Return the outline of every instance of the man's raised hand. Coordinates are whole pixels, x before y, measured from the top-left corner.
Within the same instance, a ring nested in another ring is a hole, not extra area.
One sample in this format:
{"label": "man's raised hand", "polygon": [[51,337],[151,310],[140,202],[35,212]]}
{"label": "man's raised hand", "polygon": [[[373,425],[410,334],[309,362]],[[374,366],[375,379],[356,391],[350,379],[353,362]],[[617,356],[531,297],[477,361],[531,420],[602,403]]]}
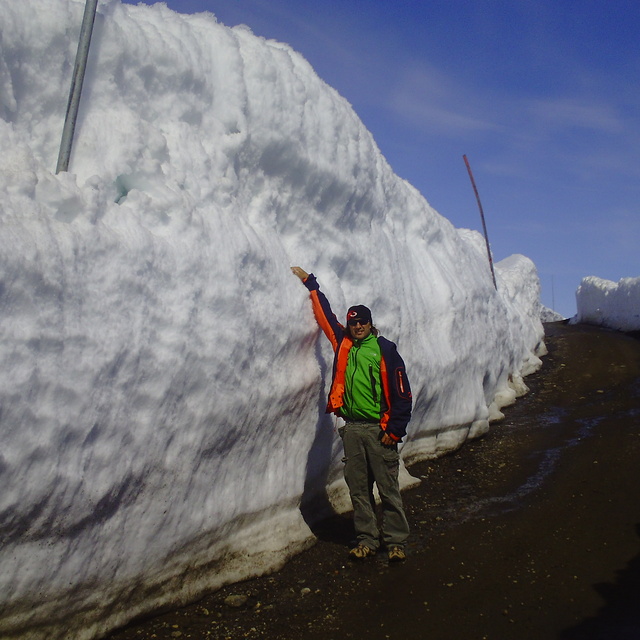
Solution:
{"label": "man's raised hand", "polygon": [[291,272],[295,275],[302,281],[306,280],[309,274],[301,268],[297,266],[293,267],[291,267]]}

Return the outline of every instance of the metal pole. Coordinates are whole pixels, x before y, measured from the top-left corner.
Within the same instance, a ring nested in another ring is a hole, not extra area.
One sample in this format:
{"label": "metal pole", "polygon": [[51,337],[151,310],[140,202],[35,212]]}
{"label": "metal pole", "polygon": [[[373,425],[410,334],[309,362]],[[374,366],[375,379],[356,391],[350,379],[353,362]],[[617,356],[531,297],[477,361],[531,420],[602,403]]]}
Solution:
{"label": "metal pole", "polygon": [[488,257],[492,278],[494,286],[497,291],[497,286],[490,247],[483,210],[473,175],[466,155],[462,155],[473,187],[480,213],[487,250]]}
{"label": "metal pole", "polygon": [[69,162],[77,117],[91,38],[98,0],[86,0],[84,15],[80,35],[74,70],[63,131],[57,166],[56,173],[68,170]]}

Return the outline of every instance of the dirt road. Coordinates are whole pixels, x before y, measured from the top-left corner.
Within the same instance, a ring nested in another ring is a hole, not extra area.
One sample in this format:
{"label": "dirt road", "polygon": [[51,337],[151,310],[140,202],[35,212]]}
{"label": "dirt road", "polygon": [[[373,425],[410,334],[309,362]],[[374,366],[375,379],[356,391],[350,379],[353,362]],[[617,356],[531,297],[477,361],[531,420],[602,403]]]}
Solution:
{"label": "dirt road", "polygon": [[[526,380],[532,392],[505,411],[506,419],[482,439],[468,444],[455,454],[411,467],[412,474],[424,478],[420,486],[403,494],[413,533],[407,563],[389,566],[384,555],[356,565],[346,560],[347,545],[353,534],[349,517],[336,517],[316,532],[320,542],[278,573],[225,588],[188,607],[139,622],[108,637],[112,640],[179,638],[322,640],[350,638],[373,640],[621,640],[640,639],[640,396],[640,339],[590,327],[547,324],[548,355],[541,371]],[[230,606],[229,595],[239,596]]]}

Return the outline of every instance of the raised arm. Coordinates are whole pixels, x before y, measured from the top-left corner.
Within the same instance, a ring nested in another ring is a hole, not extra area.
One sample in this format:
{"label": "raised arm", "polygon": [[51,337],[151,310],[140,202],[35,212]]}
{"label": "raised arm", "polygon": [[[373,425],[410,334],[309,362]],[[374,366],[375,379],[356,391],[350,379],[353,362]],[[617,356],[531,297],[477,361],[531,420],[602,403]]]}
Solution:
{"label": "raised arm", "polygon": [[308,273],[299,267],[291,267],[291,271],[300,279],[309,291],[314,315],[320,327],[330,341],[335,351],[344,334],[344,327],[336,318],[326,297],[320,290],[316,279],[314,275]]}

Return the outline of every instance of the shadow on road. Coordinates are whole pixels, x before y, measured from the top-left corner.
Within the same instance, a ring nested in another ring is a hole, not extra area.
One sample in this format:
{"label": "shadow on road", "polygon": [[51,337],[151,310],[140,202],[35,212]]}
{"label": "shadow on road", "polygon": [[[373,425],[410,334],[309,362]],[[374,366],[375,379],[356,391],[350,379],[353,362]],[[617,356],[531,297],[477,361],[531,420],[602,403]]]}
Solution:
{"label": "shadow on road", "polygon": [[[594,585],[594,588],[606,603],[595,616],[586,619],[577,625],[564,631],[559,638],[563,640],[637,640],[640,636],[640,556],[639,552],[627,565],[624,569],[617,572],[617,579],[612,583],[601,583]],[[636,532],[640,538],[640,524],[636,524]]]}

